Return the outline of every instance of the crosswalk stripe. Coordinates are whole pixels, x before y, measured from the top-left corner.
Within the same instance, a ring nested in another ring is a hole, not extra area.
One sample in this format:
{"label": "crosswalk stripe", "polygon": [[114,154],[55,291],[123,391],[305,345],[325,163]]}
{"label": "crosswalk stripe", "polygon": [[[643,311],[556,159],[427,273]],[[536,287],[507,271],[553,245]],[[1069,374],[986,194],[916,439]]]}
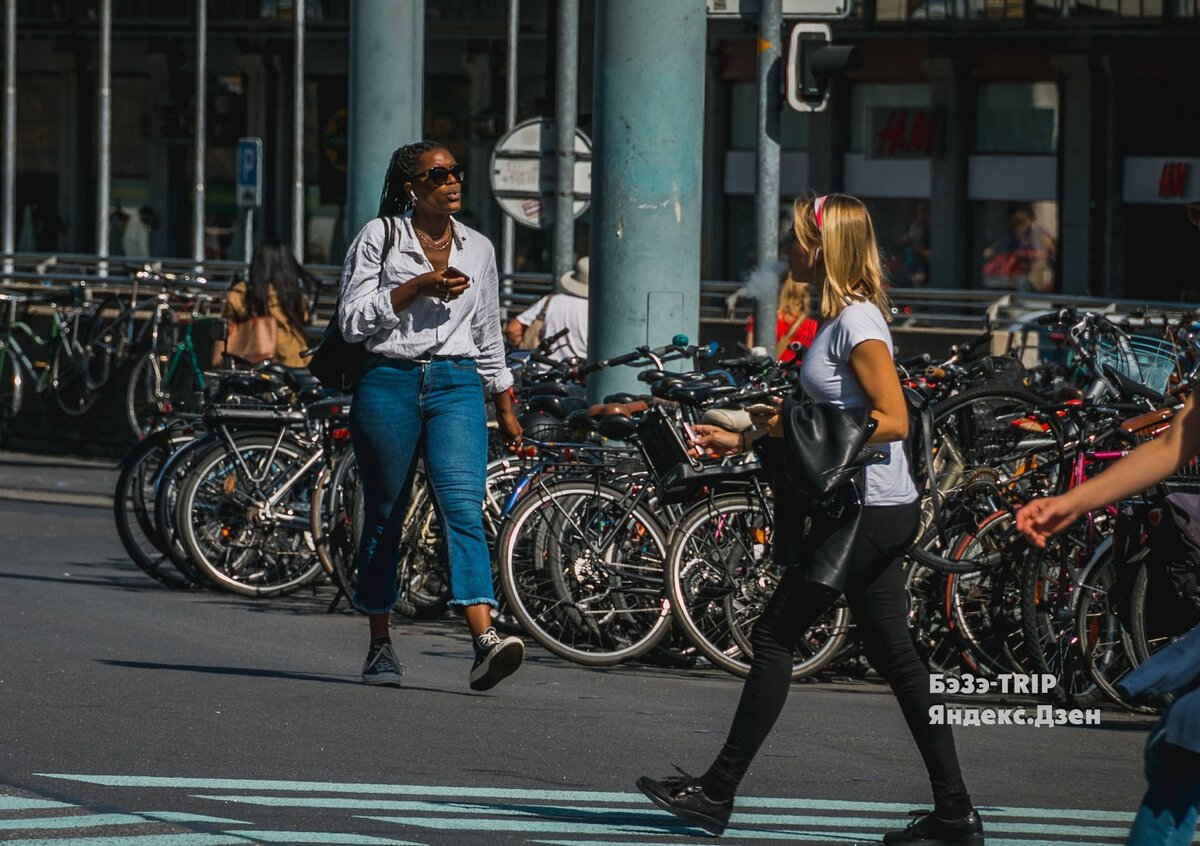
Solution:
{"label": "crosswalk stripe", "polygon": [[241,837],[224,834],[183,833],[185,834],[160,834],[133,836],[109,836],[63,839],[27,839],[4,841],[5,846],[241,846],[253,842]]}
{"label": "crosswalk stripe", "polygon": [[338,833],[254,830],[228,832],[252,839],[254,843],[282,844],[291,843],[346,844],[350,846],[425,846],[425,844],[413,841],[391,839],[374,836]]}
{"label": "crosswalk stripe", "polygon": [[28,797],[12,796],[0,796],[0,811],[16,811],[62,809],[74,807],[72,804]]}
{"label": "crosswalk stripe", "polygon": [[[43,777],[115,787],[163,788],[213,790],[300,792],[336,794],[358,793],[365,794],[461,797],[622,804],[647,802],[640,792],[541,790],[518,788],[490,788],[251,779],[210,779],[174,777],[37,773]],[[779,797],[738,797],[738,808],[790,810],[818,810],[907,813],[914,808],[914,803],[860,802],[853,801]],[[1085,821],[1130,823],[1133,817],[1132,812],[1106,810],[980,806],[979,810],[987,820],[991,815],[1058,819],[1067,818]]]}
{"label": "crosswalk stripe", "polygon": [[163,822],[186,823],[207,823],[229,825],[251,825],[252,823],[248,821],[173,811],[138,811],[134,813],[146,818]]}
{"label": "crosswalk stripe", "polygon": [[146,824],[150,822],[146,818],[129,814],[93,814],[87,815],[31,818],[0,820],[0,830],[54,829],[83,828],[126,825]]}
{"label": "crosswalk stripe", "polygon": [[[412,813],[470,815],[493,817],[571,817],[586,816],[594,820],[610,817],[617,821],[630,819],[654,821],[656,813],[642,813],[631,810],[572,806],[509,806],[474,803],[354,799],[339,797],[293,797],[285,796],[193,794],[193,798],[274,807],[295,807],[408,812]],[[849,817],[737,813],[732,818],[737,825],[768,825],[838,827],[895,828],[907,822],[907,817]],[[1012,834],[1087,836],[1119,838],[1127,834],[1128,827],[1114,827],[1004,822],[989,820],[985,824],[989,831]],[[489,821],[481,819],[478,827],[487,828]]]}

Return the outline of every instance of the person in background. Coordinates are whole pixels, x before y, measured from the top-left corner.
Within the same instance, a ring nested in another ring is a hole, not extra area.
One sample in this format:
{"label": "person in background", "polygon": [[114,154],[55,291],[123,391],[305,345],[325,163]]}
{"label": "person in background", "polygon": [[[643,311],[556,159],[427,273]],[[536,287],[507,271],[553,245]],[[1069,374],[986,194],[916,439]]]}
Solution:
{"label": "person in background", "polygon": [[300,353],[310,346],[304,332],[309,320],[301,282],[301,270],[289,247],[280,241],[273,240],[262,243],[253,254],[247,279],[236,283],[229,289],[223,313],[227,325],[226,338],[213,342],[212,357],[213,366],[219,366],[226,354],[254,363],[265,358],[289,367],[302,367],[308,360]]}
{"label": "person in background", "polygon": [[[1150,659],[1122,678],[1117,686],[1134,701],[1140,696],[1178,695],[1149,733],[1144,754],[1147,789],[1126,842],[1127,846],[1183,846],[1192,842],[1200,806],[1200,627],[1176,642],[1154,653]],[[1100,474],[1058,496],[1030,501],[1016,515],[1016,526],[1035,547],[1044,548],[1050,537],[1068,528],[1084,514],[1150,488],[1177,471],[1200,453],[1200,411],[1193,393],[1165,433],[1139,447]]]}
{"label": "person in background", "polygon": [[519,315],[509,320],[505,328],[506,339],[513,348],[521,347],[526,330],[540,320],[542,326],[541,337],[553,337],[566,328],[567,334],[554,343],[548,354],[550,358],[561,361],[576,358],[586,361],[588,348],[589,260],[586,256],[578,260],[573,270],[563,274],[558,280],[556,292],[540,299]]}
{"label": "person in background", "polygon": [[[789,347],[794,341],[806,349],[811,345],[819,325],[817,321],[809,316],[808,283],[795,280],[789,271],[785,271],[781,278],[776,316],[774,358],[780,363],[792,362],[797,357]],[[754,319],[752,314],[746,325],[746,347],[754,347]]]}
{"label": "person in background", "polygon": [[511,448],[519,444],[522,433],[513,408],[512,375],[506,365],[499,310],[499,284],[493,243],[452,216],[461,209],[465,170],[445,146],[424,140],[398,148],[390,160],[377,216],[362,228],[347,252],[341,283],[339,325],[347,342],[365,342],[368,357],[351,406],[350,429],[364,494],[362,539],[356,556],[357,588],[351,602],[368,617],[370,640],[361,678],[367,684],[399,686],[402,672],[390,639],[390,612],[396,602],[399,549],[415,463],[421,456],[442,530],[451,607],[462,613],[473,639],[474,659],[468,678],[471,690],[488,690],[520,667],[525,649],[520,638],[498,636],[490,613],[497,605],[482,514],[489,440],[483,391],[492,396],[500,433]]}

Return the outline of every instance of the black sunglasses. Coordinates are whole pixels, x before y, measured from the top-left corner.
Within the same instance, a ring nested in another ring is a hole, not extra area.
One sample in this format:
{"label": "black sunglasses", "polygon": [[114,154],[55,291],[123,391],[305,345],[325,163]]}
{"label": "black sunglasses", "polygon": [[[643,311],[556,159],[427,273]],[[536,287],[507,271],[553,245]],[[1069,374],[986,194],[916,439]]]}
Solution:
{"label": "black sunglasses", "polygon": [[465,175],[465,167],[462,165],[456,165],[451,168],[439,166],[430,168],[423,172],[414,175],[413,179],[422,179],[426,177],[435,185],[441,186],[446,184],[450,175],[454,176],[457,182],[463,182]]}

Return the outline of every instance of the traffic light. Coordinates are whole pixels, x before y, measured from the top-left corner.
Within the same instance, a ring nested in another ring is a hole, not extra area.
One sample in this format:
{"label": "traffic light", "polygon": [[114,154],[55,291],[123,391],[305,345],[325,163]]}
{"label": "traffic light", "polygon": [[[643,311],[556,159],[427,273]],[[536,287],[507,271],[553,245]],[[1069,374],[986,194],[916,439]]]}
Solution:
{"label": "traffic light", "polygon": [[797,111],[823,111],[828,102],[828,83],[831,78],[862,66],[863,59],[861,51],[854,45],[831,45],[832,33],[828,23],[799,23],[793,26],[790,39],[786,80],[788,104]]}

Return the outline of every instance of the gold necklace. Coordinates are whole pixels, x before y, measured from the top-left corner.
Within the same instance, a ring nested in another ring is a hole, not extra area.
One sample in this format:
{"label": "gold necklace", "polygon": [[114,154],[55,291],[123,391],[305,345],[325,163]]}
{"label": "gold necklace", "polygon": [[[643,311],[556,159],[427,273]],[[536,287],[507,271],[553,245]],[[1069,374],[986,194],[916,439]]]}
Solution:
{"label": "gold necklace", "polygon": [[428,247],[436,251],[440,251],[448,247],[453,237],[453,226],[452,223],[448,226],[447,234],[440,240],[436,240],[424,232],[414,224],[413,228],[420,240]]}

